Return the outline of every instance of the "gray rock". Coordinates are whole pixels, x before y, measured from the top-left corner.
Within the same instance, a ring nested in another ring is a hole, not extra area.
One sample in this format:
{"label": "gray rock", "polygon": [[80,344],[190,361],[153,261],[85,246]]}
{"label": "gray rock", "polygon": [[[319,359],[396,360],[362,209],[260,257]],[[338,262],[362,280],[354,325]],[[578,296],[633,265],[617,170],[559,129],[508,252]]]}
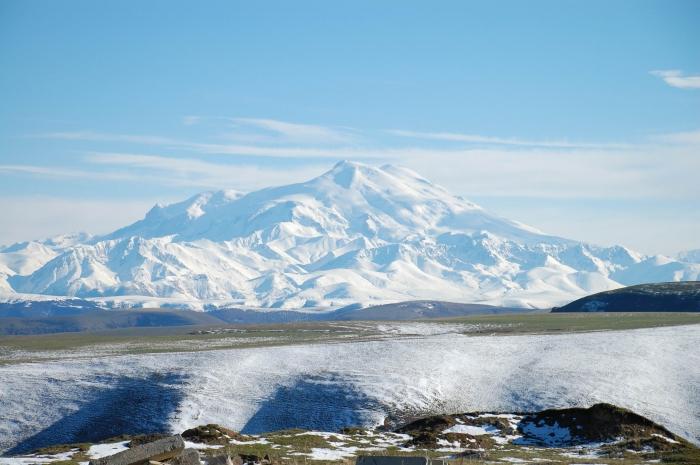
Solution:
{"label": "gray rock", "polygon": [[169,463],[171,465],[201,465],[199,453],[196,449],[189,448],[184,450],[180,455],[170,460]]}
{"label": "gray rock", "polygon": [[181,435],[176,435],[152,442],[137,446],[110,456],[97,459],[90,460],[89,465],[144,465],[151,461],[164,461],[179,456],[184,449],[185,445]]}
{"label": "gray rock", "polygon": [[415,456],[359,456],[356,461],[356,465],[430,465],[430,461],[427,457]]}
{"label": "gray rock", "polygon": [[243,462],[241,458],[237,456],[233,459],[228,455],[219,455],[217,456],[209,457],[206,462],[207,465],[242,465]]}

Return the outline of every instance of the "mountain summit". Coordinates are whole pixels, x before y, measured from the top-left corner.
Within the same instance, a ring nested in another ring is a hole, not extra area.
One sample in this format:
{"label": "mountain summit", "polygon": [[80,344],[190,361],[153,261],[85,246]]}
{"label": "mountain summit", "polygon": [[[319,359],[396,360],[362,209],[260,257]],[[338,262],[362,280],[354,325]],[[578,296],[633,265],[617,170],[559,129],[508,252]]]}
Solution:
{"label": "mountain summit", "polygon": [[176,204],[153,207],[141,221],[100,237],[84,237],[83,241],[24,243],[0,249],[0,292],[11,297],[17,293],[104,298],[111,301],[163,298],[162,302],[179,302],[196,307],[230,305],[289,308],[329,306],[421,299],[434,299],[541,307],[567,302],[582,295],[648,281],[692,280],[700,276],[700,266],[660,257],[644,257],[623,247],[599,247],[549,235],[517,222],[498,217],[472,203],[455,196],[408,169],[388,165],[380,168],[344,161],[318,177],[304,183],[268,188],[246,194],[230,190],[203,193]]}

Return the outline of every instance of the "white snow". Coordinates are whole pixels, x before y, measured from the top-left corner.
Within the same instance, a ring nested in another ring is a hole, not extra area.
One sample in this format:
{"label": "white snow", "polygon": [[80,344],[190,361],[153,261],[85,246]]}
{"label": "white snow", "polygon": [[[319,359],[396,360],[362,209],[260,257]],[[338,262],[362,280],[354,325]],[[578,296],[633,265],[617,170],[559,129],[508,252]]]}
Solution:
{"label": "white snow", "polygon": [[692,441],[700,442],[700,426],[697,422],[700,400],[690,386],[700,386],[700,351],[696,350],[700,334],[700,325],[624,331],[551,335],[494,336],[471,337],[454,333],[372,341],[266,347],[196,352],[101,356],[89,347],[85,353],[54,361],[0,365],[0,411],[4,412],[0,425],[0,451],[81,410],[86,398],[95,398],[96,393],[110,393],[115,379],[128,378],[130,382],[170,373],[183,375],[183,381],[171,387],[182,395],[167,422],[175,433],[197,425],[215,422],[239,431],[263,408],[274,410],[296,400],[275,395],[301,388],[311,403],[321,404],[331,417],[351,395],[337,395],[338,388],[366,400],[343,408],[346,416],[351,410],[367,425],[381,425],[388,412],[530,411],[553,407],[587,406],[597,402],[608,402],[632,409]]}
{"label": "white snow", "polygon": [[127,445],[130,441],[125,441],[121,442],[113,443],[98,444],[90,446],[87,454],[90,458],[95,459],[104,457],[109,456],[128,449]]}
{"label": "white snow", "polygon": [[0,457],[0,465],[33,465],[53,462],[63,460],[69,460],[72,456],[72,452],[65,453],[46,455],[22,457]]}
{"label": "white snow", "polygon": [[433,299],[543,308],[570,301],[574,297],[642,282],[699,279],[700,265],[659,257],[644,257],[623,247],[599,247],[541,233],[535,229],[491,214],[406,169],[389,166],[378,168],[343,161],[328,172],[308,182],[242,194],[232,191],[206,192],[176,204],[154,207],[142,220],[102,237],[80,236],[20,244],[0,249],[0,292],[7,298],[23,294],[89,297],[100,296],[105,305],[180,306],[202,310],[205,305],[240,305],[275,308],[337,307],[357,303],[378,303],[422,299]]}
{"label": "white snow", "polygon": [[475,426],[460,424],[451,427],[445,430],[444,429],[444,433],[452,433],[467,434],[475,436],[480,435],[490,435],[501,431],[497,428],[490,425],[482,426]]}
{"label": "white snow", "polygon": [[184,441],[185,445],[185,448],[189,448],[201,450],[208,449],[219,449],[225,447],[222,445],[214,445],[199,443],[188,441]]}
{"label": "white snow", "polygon": [[674,444],[678,444],[678,441],[676,441],[673,439],[660,434],[654,433],[653,432],[652,436],[658,437],[670,443]]}
{"label": "white snow", "polygon": [[335,461],[354,456],[354,452],[358,449],[351,447],[349,448],[330,449],[324,448],[312,448],[309,457],[313,460],[318,460]]}
{"label": "white snow", "polygon": [[522,427],[522,431],[529,437],[534,438],[549,446],[556,446],[570,443],[572,437],[569,428],[560,426],[556,422],[553,424],[547,424],[543,421],[537,424],[533,423],[525,423]]}

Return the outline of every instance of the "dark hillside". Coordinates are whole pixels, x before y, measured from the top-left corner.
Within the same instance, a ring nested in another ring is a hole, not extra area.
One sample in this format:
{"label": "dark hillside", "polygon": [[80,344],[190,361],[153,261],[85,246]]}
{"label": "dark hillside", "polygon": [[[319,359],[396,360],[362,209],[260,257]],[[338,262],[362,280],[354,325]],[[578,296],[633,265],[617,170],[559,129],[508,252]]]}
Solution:
{"label": "dark hillside", "polygon": [[644,284],[594,294],[574,301],[562,307],[556,307],[551,310],[556,313],[563,312],[700,312],[700,281],[689,281],[685,282],[675,282]]}

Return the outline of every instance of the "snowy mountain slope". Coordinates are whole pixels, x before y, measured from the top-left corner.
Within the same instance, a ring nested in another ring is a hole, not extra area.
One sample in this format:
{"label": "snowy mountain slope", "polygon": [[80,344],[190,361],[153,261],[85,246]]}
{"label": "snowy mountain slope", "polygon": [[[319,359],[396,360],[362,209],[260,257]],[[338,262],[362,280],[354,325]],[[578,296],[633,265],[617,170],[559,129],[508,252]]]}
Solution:
{"label": "snowy mountain slope", "polygon": [[700,276],[700,265],[688,264],[661,257],[644,257],[621,246],[603,248],[549,235],[522,224],[493,215],[476,205],[453,195],[409,170],[390,166],[378,168],[343,161],[328,172],[308,182],[259,190],[244,195],[234,191],[207,192],[167,207],[155,206],[142,220],[107,235],[68,245],[53,256],[38,252],[36,266],[7,274],[8,292],[137,300],[136,296],[155,297],[222,306],[234,304],[257,307],[288,308],[315,307],[425,299],[541,307],[563,303],[585,294],[648,281],[693,280]]}
{"label": "snowy mountain slope", "polygon": [[677,255],[678,260],[689,263],[700,263],[700,249],[695,249],[693,250],[689,250],[682,252]]}
{"label": "snowy mountain slope", "polygon": [[23,275],[30,274],[58,255],[66,248],[89,240],[90,236],[83,233],[62,235],[40,241],[29,241],[16,243],[0,248],[0,295],[12,294],[13,290],[7,281],[8,277],[18,274]]}

